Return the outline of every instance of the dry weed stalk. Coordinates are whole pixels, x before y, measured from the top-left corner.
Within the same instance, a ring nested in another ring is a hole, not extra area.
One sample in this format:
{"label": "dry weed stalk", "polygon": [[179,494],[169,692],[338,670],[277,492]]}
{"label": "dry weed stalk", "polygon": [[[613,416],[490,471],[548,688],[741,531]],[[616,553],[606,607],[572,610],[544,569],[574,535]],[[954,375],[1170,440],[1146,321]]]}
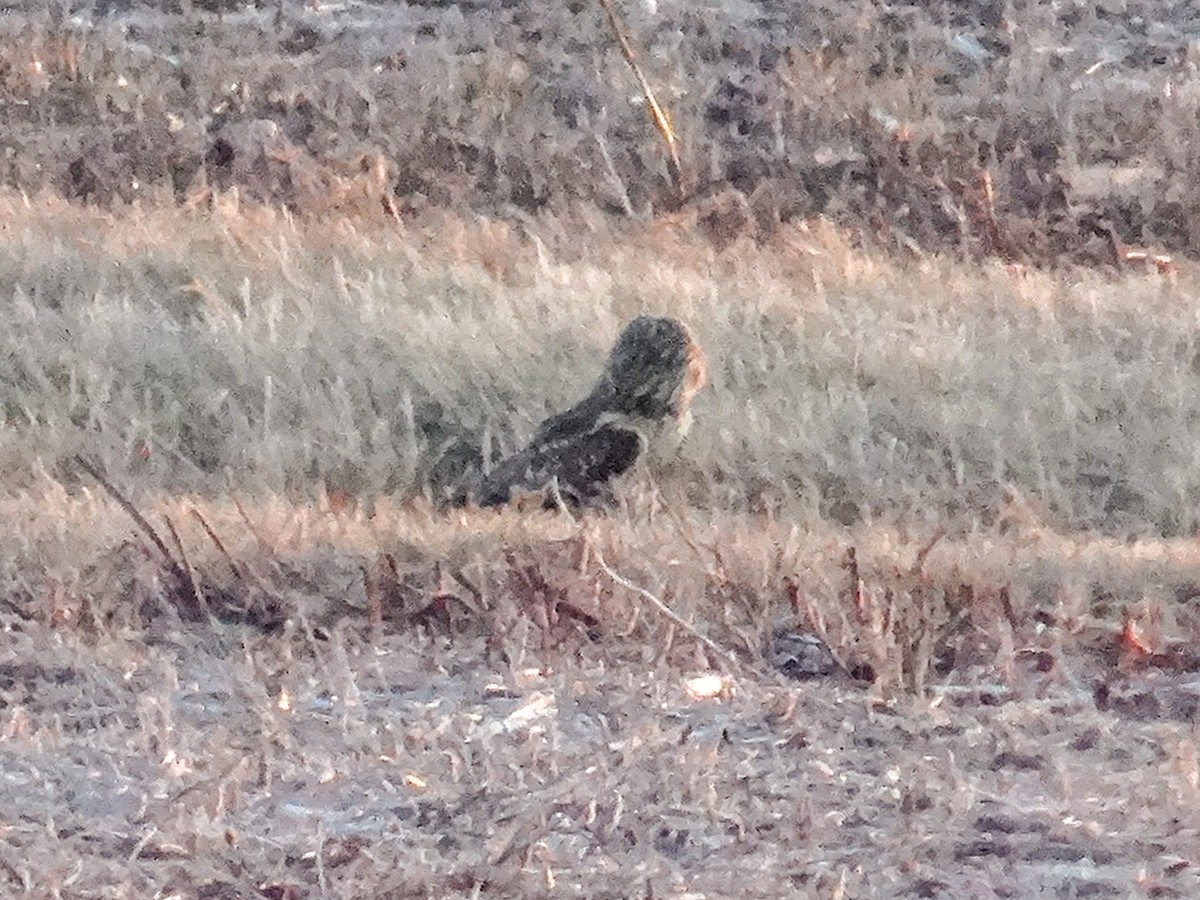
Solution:
{"label": "dry weed stalk", "polygon": [[626,216],[632,218],[636,215],[627,190],[616,168],[608,149],[607,144],[602,134],[596,132],[594,136],[614,191],[617,195]]}
{"label": "dry weed stalk", "polygon": [[[259,528],[254,523],[238,497],[233,496],[234,505],[240,516],[262,551],[273,557],[277,557],[278,553],[274,543],[268,540]],[[216,541],[216,537],[201,517],[201,521],[209,531],[210,536]],[[220,543],[217,548],[222,549]],[[199,518],[199,512],[195,513]]]}
{"label": "dry weed stalk", "polygon": [[68,624],[75,617],[75,612],[67,601],[67,593],[66,588],[61,579],[48,575],[44,581],[45,591],[47,598],[45,606],[45,622],[52,627],[56,627]]}
{"label": "dry weed stalk", "polygon": [[679,156],[677,138],[668,115],[658,101],[648,81],[637,62],[636,56],[630,43],[624,32],[623,25],[609,0],[599,0],[607,15],[612,30],[625,59],[635,76],[646,100],[652,121],[661,136],[667,151],[671,175],[677,195],[682,198],[684,194],[682,172]]}
{"label": "dry weed stalk", "polygon": [[647,589],[629,580],[607,564],[599,548],[592,544],[591,549],[600,570],[614,582],[636,593],[644,598],[675,626],[679,627],[729,664],[732,669],[740,671],[741,665],[736,656],[730,651],[703,634],[694,626],[675,613],[665,602]]}
{"label": "dry weed stalk", "polygon": [[206,601],[202,592],[196,572],[190,561],[178,532],[171,518],[164,513],[163,518],[174,543],[181,566],[187,577],[187,584],[200,609],[206,614],[209,612]]}
{"label": "dry weed stalk", "polygon": [[[148,520],[99,470],[80,455],[76,455],[74,459],[77,465],[94,479],[130,517],[160,553],[168,571],[173,589],[169,595],[180,600],[175,604],[186,619],[197,621],[206,618],[208,611],[194,576],[186,565],[178,560]],[[168,520],[168,525],[182,553],[182,546],[172,524]]]}
{"label": "dry weed stalk", "polygon": [[[435,561],[433,567],[433,580],[434,588],[428,602],[410,614],[407,619],[414,624],[431,629],[435,626],[449,632],[455,627],[456,619],[452,605],[456,604],[468,615],[477,620],[483,619],[484,610],[453,591],[447,584],[441,561]],[[455,581],[463,585],[464,581],[452,575]],[[401,590],[398,579],[394,584],[397,591]]]}
{"label": "dry weed stalk", "polygon": [[[279,593],[246,562],[236,559],[230,552],[212,527],[199,510],[194,507],[190,511],[200,524],[218,551],[226,560],[235,576],[240,580],[254,585],[275,609],[282,609],[286,606]],[[235,502],[249,527],[253,530],[248,517],[235,498]],[[264,550],[268,547],[255,532],[260,548]]]}
{"label": "dry weed stalk", "polygon": [[864,593],[864,585],[859,571],[856,548],[852,546],[847,549],[843,562],[843,566],[848,574],[850,585],[850,595],[857,620],[859,624],[867,624],[868,618]]}
{"label": "dry weed stalk", "polygon": [[955,179],[953,183],[962,201],[963,211],[968,223],[982,239],[984,250],[987,255],[1010,259],[1015,255],[1009,242],[1005,240],[1000,221],[996,213],[994,184],[991,170],[984,165],[975,169],[975,183],[971,184],[964,179]]}
{"label": "dry weed stalk", "polygon": [[[678,626],[730,665],[734,671],[740,671],[742,667],[735,654],[702,633],[693,625],[678,615],[662,600],[647,589],[629,580],[608,565],[601,550],[583,530],[579,529],[578,534],[585,548],[593,555],[599,569],[611,580],[648,600],[655,609],[672,623],[672,631],[666,644],[673,642],[673,627]],[[565,515],[578,528],[580,523],[567,506],[555,482],[552,486],[554,499],[560,512]]]}
{"label": "dry weed stalk", "polygon": [[380,555],[372,566],[363,568],[364,589],[367,602],[368,617],[373,644],[378,645],[383,637],[383,625],[385,598],[390,596],[393,589],[398,588],[399,576],[394,556],[388,552]]}
{"label": "dry weed stalk", "polygon": [[[925,568],[930,551],[944,538],[944,529],[938,528],[930,538],[918,548],[914,562],[906,568],[894,564],[887,584],[869,589],[862,575],[855,547],[848,548],[841,563],[848,576],[847,594],[866,645],[870,666],[876,681],[901,685],[919,695],[923,695],[929,671],[943,638],[958,625],[960,618],[952,607],[949,590],[933,583]],[[799,605],[793,597],[794,608]]]}
{"label": "dry weed stalk", "polygon": [[1165,254],[1154,253],[1146,249],[1133,247],[1126,244],[1117,236],[1115,230],[1109,229],[1109,235],[1114,261],[1118,269],[1125,269],[1131,267],[1140,267],[1146,269],[1152,267],[1161,275],[1170,277],[1176,273],[1176,266],[1172,256]]}

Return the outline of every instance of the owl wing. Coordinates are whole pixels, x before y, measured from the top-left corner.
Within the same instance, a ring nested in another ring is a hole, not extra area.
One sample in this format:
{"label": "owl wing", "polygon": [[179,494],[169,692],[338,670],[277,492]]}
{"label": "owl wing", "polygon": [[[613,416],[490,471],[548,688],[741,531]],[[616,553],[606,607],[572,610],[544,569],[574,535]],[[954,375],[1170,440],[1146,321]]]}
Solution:
{"label": "owl wing", "polygon": [[564,500],[575,505],[586,503],[608,494],[610,480],[630,468],[641,453],[641,439],[635,430],[612,424],[605,424],[577,434],[540,441],[500,462],[487,476],[480,487],[478,501],[482,507],[506,504],[517,493],[546,491],[546,506],[553,506],[556,502],[550,487],[556,483]]}

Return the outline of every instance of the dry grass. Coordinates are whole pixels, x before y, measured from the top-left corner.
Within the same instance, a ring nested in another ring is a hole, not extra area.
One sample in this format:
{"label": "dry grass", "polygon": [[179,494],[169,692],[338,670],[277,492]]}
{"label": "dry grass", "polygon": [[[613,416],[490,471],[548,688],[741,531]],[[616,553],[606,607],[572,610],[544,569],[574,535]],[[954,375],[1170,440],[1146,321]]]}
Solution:
{"label": "dry grass", "polygon": [[[1200,598],[1200,360],[1191,301],[1200,285],[1189,221],[1191,72],[1174,53],[1183,20],[1137,34],[1138,2],[1091,7],[800,4],[729,7],[723,29],[664,1],[661,16],[626,9],[646,73],[670,111],[697,194],[679,206],[645,110],[627,103],[628,71],[584,6],[287,10],[278,35],[268,12],[136,9],[92,28],[54,14],[5,19],[0,85],[12,146],[0,202],[0,627],[0,893],[43,897],[858,896],[1196,896]],[[689,437],[620,484],[617,508],[588,515],[439,509],[448,485],[526,441],[538,421],[584,394],[623,323],[642,312],[686,319],[711,361]],[[1071,267],[1098,252],[1093,231],[1112,224],[1121,239],[1186,251],[1169,268]],[[798,633],[818,636],[838,663],[834,676],[799,684],[776,669]],[[1062,250],[1053,269],[1017,265]],[[1092,65],[1115,45],[1123,61]],[[785,33],[806,51],[778,52]]]}
{"label": "dry grass", "polygon": [[713,360],[712,389],[700,397],[695,431],[678,461],[660,473],[662,490],[708,506],[866,521],[902,515],[965,529],[994,523],[1011,494],[1032,505],[1053,525],[1116,534],[1190,534],[1196,529],[1200,421],[1194,385],[1198,365],[1190,303],[1198,282],[1189,265],[1169,279],[1150,274],[1049,273],[990,264],[966,267],[952,260],[901,261],[860,253],[821,221],[788,228],[766,247],[745,243],[718,254],[683,217],[633,229],[613,229],[602,219],[532,221],[525,229],[434,215],[404,226],[380,216],[316,226],[230,200],[210,213],[149,209],[119,215],[0,196],[15,239],[0,268],[8,327],[0,339],[9,360],[0,461],[9,485],[25,484],[43,470],[73,481],[61,463],[78,452],[97,453],[110,473],[152,488],[220,493],[228,487],[303,494],[317,484],[357,499],[389,494],[438,497],[449,480],[525,440],[538,420],[582,396],[621,324],[641,311],[676,315],[691,323]]}
{"label": "dry grass", "polygon": [[[10,890],[42,895],[377,896],[702,894],[708,896],[1025,894],[1038,888],[1119,895],[1137,889],[1185,896],[1196,889],[1188,811],[1196,800],[1194,647],[1200,616],[1146,587],[1196,584],[1200,560],[1194,541],[1125,542],[1067,538],[1026,521],[1010,532],[915,543],[891,528],[774,524],[758,516],[690,509],[677,518],[660,508],[574,522],[553,514],[440,513],[380,501],[373,517],[270,500],[254,504],[161,498],[154,515],[175,522],[212,610],[249,624],[183,623],[155,558],[133,536],[123,512],[93,491],[73,497],[51,483],[37,497],[6,502],[5,520],[23,522],[7,572],[9,642],[0,669],[7,823],[3,869]],[[796,687],[764,662],[775,629],[796,627],[796,609],[847,664],[874,668],[873,686],[838,678]],[[600,567],[596,552],[739,660],[732,668]],[[1162,658],[1152,665],[1118,641],[1119,605],[1130,609]],[[691,697],[686,678],[718,668],[731,673],[721,699]],[[858,587],[844,564],[846,548],[856,548]]]}
{"label": "dry grass", "polygon": [[[598,2],[571,2],[531,7],[483,2],[239,7],[221,0],[186,5],[158,0],[90,4],[76,16],[19,0],[0,26],[0,104],[8,123],[0,182],[31,192],[50,187],[69,197],[110,206],[151,198],[205,203],[210,191],[237,187],[245,196],[316,217],[372,207],[397,215],[450,206],[516,222],[541,214],[563,215],[579,203],[638,220],[681,206],[673,155],[678,152],[685,206],[700,215],[714,240],[723,245],[739,234],[765,241],[786,224],[821,214],[877,245],[900,250],[944,250],[1024,261],[1114,261],[1113,237],[1126,244],[1193,253],[1198,249],[1197,90],[1191,37],[1198,23],[1191,7],[1136,0],[1108,5],[930,1],[883,5],[866,0],[697,5],[673,0],[622,9],[647,82],[667,113],[678,145],[665,152]],[[712,196],[733,190],[738,202],[714,205]]]}
{"label": "dry grass", "polygon": [[[402,226],[380,214],[318,227],[228,198],[208,212],[144,208],[118,214],[8,196],[4,213],[25,252],[5,256],[5,355],[15,363],[5,384],[3,618],[11,639],[0,667],[0,741],[10,822],[0,866],[12,891],[65,896],[348,896],[744,894],[868,895],[1056,891],[1194,891],[1188,812],[1196,794],[1195,718],[1200,557],[1193,535],[1191,267],[1166,280],[1154,274],[1052,273],[862,254],[820,221],[717,253],[685,217],[628,232],[591,220],[585,241],[550,217],[520,233],[493,222],[436,215]],[[525,439],[539,418],[585,391],[622,322],[641,310],[683,316],[708,350],[713,378],[683,448],[623,484],[619,510],[576,520],[553,513],[439,512],[432,503],[445,477]],[[796,687],[771,667],[778,633],[818,633],[850,675]],[[94,479],[70,460],[80,452],[149,520],[176,568]],[[721,698],[696,699],[688,676],[724,674]]]}

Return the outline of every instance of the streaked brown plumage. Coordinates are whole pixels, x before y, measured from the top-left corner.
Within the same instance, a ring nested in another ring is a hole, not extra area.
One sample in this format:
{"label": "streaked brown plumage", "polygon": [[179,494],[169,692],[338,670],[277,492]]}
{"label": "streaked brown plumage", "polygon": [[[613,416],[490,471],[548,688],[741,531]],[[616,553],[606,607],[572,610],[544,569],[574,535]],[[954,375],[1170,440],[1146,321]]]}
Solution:
{"label": "streaked brown plumage", "polygon": [[611,498],[611,480],[630,468],[662,429],[665,420],[674,419],[681,429],[687,427],[692,399],[707,381],[704,355],[683,323],[671,318],[638,317],[625,327],[609,356],[603,374],[589,396],[570,409],[543,422],[527,447],[499,462],[482,481],[474,497],[481,506],[501,505],[520,495],[539,493],[546,507],[556,505],[555,489],[565,502],[577,505]]}

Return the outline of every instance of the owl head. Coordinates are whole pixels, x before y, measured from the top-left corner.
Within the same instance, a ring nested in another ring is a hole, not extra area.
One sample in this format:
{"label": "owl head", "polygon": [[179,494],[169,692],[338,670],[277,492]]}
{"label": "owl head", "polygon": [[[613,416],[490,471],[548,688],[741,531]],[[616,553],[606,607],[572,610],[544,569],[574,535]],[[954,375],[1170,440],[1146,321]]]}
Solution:
{"label": "owl head", "polygon": [[683,423],[693,398],[706,382],[706,363],[703,353],[686,327],[676,319],[644,316],[632,320],[621,333],[607,360],[602,382],[613,410],[627,415],[656,420],[672,416]]}

